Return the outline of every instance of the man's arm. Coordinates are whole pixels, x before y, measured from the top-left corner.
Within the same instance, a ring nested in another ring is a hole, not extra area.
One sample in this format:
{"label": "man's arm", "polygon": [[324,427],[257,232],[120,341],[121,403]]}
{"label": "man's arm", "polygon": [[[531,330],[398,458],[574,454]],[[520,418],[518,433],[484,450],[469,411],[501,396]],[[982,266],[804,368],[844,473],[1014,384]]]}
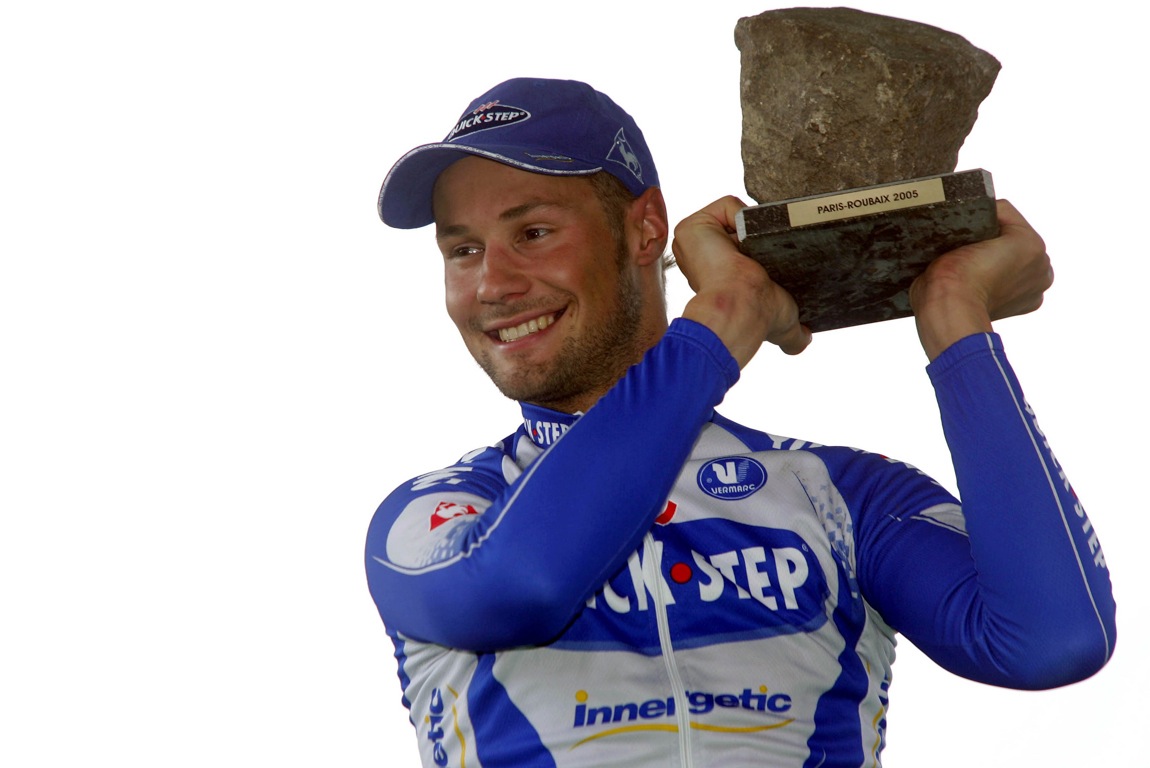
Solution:
{"label": "man's arm", "polygon": [[[963,503],[966,531],[898,501],[899,489],[882,487],[859,536],[864,588],[882,615],[946,668],[973,679],[1014,687],[1037,688],[1068,683],[1096,672],[1112,654],[1115,634],[1113,597],[1097,537],[1038,424],[990,327],[993,320],[1037,310],[1054,276],[1042,240],[1010,203],[999,201],[1000,237],[940,256],[910,289],[921,342],[928,358]],[[740,294],[705,294],[702,290],[687,310],[711,318],[712,326],[743,365],[765,339],[789,353],[801,352],[811,337],[798,323],[793,299],[767,279],[762,295],[777,303],[754,312],[741,304]],[[684,221],[676,231],[676,258],[690,278],[702,270],[742,270],[740,280],[753,285],[756,262],[739,254],[730,235],[734,213],[743,203],[728,197]],[[859,478],[861,488],[874,478]]]}
{"label": "man's arm", "polygon": [[952,508],[922,509],[900,502],[898,484],[881,486],[878,499],[859,524],[860,580],[866,597],[886,621],[947,670],[978,681],[1015,688],[1047,688],[1074,682],[1098,671],[1112,655],[1115,641],[1115,609],[1106,563],[1094,528],[1026,402],[996,334],[976,334],[951,345],[929,366],[962,500],[962,517]]}
{"label": "man's arm", "polygon": [[[588,598],[622,566],[654,522],[703,424],[739,374],[735,363],[713,333],[695,323],[677,321],[648,355],[509,486],[503,479],[500,454],[460,465],[401,486],[380,506],[368,530],[366,566],[370,590],[387,628],[424,641],[475,651],[547,643],[575,617]],[[446,508],[433,528],[431,519],[441,503],[456,505]]]}
{"label": "man's arm", "polygon": [[932,364],[927,368],[934,386],[965,512],[976,574],[951,594],[947,608],[953,620],[947,634],[930,638],[936,653],[948,654],[960,673],[989,682],[1027,688],[1041,688],[1073,682],[1096,672],[1112,656],[1116,637],[1115,608],[1108,571],[1095,531],[1026,399],[997,337],[991,334],[991,321],[1036,310],[1054,278],[1043,240],[1008,201],[998,201],[1000,237],[954,250],[936,260],[912,286],[910,296],[921,343]]}

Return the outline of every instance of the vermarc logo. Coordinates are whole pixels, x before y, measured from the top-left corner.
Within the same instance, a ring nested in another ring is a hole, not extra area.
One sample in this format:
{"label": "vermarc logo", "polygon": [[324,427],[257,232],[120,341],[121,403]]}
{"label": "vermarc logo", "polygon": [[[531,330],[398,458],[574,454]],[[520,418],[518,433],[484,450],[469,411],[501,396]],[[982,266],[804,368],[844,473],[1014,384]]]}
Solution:
{"label": "vermarc logo", "polygon": [[707,462],[698,472],[697,481],[699,488],[712,497],[720,499],[736,500],[748,497],[764,486],[767,480],[767,473],[762,464],[750,457],[741,456],[721,458]]}

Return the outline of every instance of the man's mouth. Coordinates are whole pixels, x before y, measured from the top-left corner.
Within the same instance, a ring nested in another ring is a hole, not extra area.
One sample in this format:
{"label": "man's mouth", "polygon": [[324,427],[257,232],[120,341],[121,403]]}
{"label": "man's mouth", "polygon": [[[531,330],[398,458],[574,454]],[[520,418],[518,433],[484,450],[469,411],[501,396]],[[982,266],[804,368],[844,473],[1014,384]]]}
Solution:
{"label": "man's mouth", "polygon": [[556,319],[556,314],[550,314],[534,318],[517,326],[498,329],[498,336],[501,342],[512,342],[545,329],[551,325]]}

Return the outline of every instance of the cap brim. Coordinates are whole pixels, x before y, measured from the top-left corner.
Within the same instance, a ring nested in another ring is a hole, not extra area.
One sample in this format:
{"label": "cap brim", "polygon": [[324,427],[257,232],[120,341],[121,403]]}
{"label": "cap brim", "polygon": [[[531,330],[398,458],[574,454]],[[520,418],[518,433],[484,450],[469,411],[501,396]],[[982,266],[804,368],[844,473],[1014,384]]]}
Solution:
{"label": "cap brim", "polygon": [[449,166],[466,155],[478,156],[531,172],[553,175],[586,176],[604,169],[602,165],[556,156],[543,149],[536,152],[525,151],[522,146],[490,146],[478,148],[461,144],[435,143],[416,147],[399,159],[386,176],[380,191],[377,205],[379,215],[383,222],[395,228],[410,229],[421,227],[433,222],[432,192],[439,175]]}

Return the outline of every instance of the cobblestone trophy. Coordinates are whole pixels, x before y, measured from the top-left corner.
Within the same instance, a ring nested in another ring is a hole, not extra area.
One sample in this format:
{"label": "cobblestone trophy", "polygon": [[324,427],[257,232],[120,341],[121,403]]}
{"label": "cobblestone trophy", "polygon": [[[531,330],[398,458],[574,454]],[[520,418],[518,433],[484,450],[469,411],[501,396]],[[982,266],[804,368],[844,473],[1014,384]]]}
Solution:
{"label": "cobblestone trophy", "polygon": [[958,35],[925,24],[843,8],[791,8],[739,19],[734,38],[741,54],[742,154],[747,192],[759,205],[743,209],[738,218],[738,235],[743,251],[765,265],[772,277],[795,296],[802,321],[815,332],[911,315],[908,287],[932,259],[956,247],[997,235],[993,183],[985,169],[955,172],[958,151],[976,121],[978,106],[990,92],[1000,67],[999,61]]}

